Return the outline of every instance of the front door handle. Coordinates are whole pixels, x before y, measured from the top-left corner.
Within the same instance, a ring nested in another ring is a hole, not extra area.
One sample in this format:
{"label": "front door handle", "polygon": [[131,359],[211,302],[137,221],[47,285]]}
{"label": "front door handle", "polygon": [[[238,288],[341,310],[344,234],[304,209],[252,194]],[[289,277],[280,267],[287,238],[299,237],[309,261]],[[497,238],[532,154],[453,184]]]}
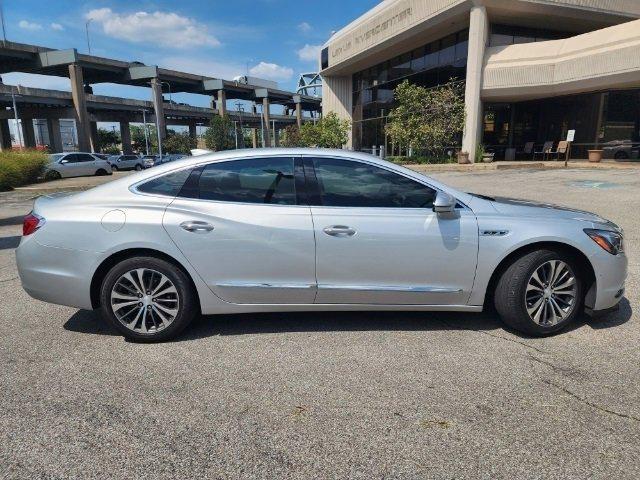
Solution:
{"label": "front door handle", "polygon": [[336,237],[350,237],[356,234],[356,230],[350,227],[342,225],[335,225],[333,226],[329,226],[324,228],[323,230],[325,234]]}
{"label": "front door handle", "polygon": [[196,233],[207,233],[213,230],[214,226],[208,223],[201,221],[185,221],[180,224],[180,227],[189,232]]}

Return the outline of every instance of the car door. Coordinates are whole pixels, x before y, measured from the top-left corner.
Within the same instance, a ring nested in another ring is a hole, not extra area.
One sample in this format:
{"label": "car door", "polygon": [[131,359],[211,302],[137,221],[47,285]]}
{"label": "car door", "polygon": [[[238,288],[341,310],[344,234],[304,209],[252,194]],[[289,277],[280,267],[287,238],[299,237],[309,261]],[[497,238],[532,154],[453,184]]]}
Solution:
{"label": "car door", "polygon": [[299,205],[293,158],[274,156],[215,162],[194,170],[179,195],[168,207],[164,216],[163,225],[174,242],[214,293],[225,301],[241,304],[313,304],[316,290],[314,233],[309,205]]}
{"label": "car door", "polygon": [[70,177],[81,176],[85,174],[81,154],[75,153],[70,153],[61,160],[65,163],[62,163],[61,173],[65,177]]}
{"label": "car door", "polygon": [[436,189],[393,171],[370,163],[347,159],[315,157],[305,159],[304,164],[315,231],[318,292],[315,303],[324,304],[404,304],[427,305],[464,305],[468,300],[473,284],[477,262],[478,236],[476,217],[471,210],[462,205],[452,214],[439,216],[431,210],[437,193]]}
{"label": "car door", "polygon": [[90,154],[86,153],[76,153],[77,163],[77,167],[78,175],[89,176],[95,174],[97,169],[96,160],[97,159]]}
{"label": "car door", "polygon": [[123,155],[121,158],[121,162],[123,163],[123,167],[127,169],[133,169],[135,168],[137,163],[139,163],[139,157],[135,155]]}

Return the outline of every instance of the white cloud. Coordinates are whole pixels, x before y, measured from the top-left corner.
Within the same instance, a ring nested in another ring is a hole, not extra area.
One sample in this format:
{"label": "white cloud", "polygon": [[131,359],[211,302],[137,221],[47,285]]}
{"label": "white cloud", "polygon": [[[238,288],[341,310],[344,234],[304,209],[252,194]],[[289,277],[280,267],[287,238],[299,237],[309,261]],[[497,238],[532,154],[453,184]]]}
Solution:
{"label": "white cloud", "polygon": [[305,61],[318,61],[322,47],[322,45],[312,45],[306,44],[300,49],[296,51],[300,60]]}
{"label": "white cloud", "polygon": [[294,71],[290,68],[281,66],[273,63],[261,62],[249,70],[250,74],[254,76],[266,79],[281,81],[285,81],[291,79]]}
{"label": "white cloud", "polygon": [[89,11],[86,15],[86,19],[91,19],[97,23],[101,24],[104,32],[108,36],[136,43],[146,42],[167,47],[182,48],[188,48],[198,46],[214,47],[220,45],[219,40],[209,33],[206,25],[199,23],[192,19],[173,13],[140,11],[132,14],[121,14],[114,12],[109,8],[101,8]]}
{"label": "white cloud", "polygon": [[307,33],[311,31],[312,30],[312,26],[308,23],[307,22],[303,22],[299,24],[298,23],[297,28],[298,30],[304,33]]}
{"label": "white cloud", "polygon": [[40,30],[42,29],[42,25],[34,22],[30,22],[26,20],[21,20],[18,24],[20,28],[27,30],[34,31]]}
{"label": "white cloud", "polygon": [[63,25],[54,22],[50,24],[50,27],[52,30],[61,31],[65,30],[63,26]]}

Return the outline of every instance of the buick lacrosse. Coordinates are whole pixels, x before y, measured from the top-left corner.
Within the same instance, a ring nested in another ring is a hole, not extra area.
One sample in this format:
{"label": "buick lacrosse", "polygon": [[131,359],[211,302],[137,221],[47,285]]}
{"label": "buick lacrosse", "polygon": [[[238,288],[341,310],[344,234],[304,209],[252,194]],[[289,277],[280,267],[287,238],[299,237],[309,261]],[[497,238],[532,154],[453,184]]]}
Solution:
{"label": "buick lacrosse", "polygon": [[169,339],[186,327],[196,315],[275,311],[348,310],[409,310],[479,312],[493,304],[504,323],[527,334],[546,335],[562,329],[583,311],[593,313],[614,308],[623,296],[627,267],[621,228],[594,214],[550,205],[464,193],[418,173],[371,156],[348,151],[317,149],[262,149],[208,154],[168,163],[80,193],[40,196],[24,222],[22,239],[16,255],[23,288],[35,299],[86,309],[99,309],[104,319],[129,338],[145,341]]}

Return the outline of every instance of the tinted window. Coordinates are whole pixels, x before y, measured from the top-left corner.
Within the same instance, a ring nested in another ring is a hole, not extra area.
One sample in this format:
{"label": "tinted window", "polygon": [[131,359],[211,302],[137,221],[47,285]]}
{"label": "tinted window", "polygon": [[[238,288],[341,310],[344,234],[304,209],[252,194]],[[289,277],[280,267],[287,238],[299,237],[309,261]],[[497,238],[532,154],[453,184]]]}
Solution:
{"label": "tinted window", "polygon": [[180,191],[191,171],[190,169],[186,169],[164,175],[153,179],[137,187],[138,191],[146,193],[170,196],[176,196]]}
{"label": "tinted window", "polygon": [[122,155],[122,160],[135,160],[139,158],[135,155],[124,155],[123,157]]}
{"label": "tinted window", "polygon": [[338,159],[313,159],[322,205],[329,206],[352,207],[422,208],[431,208],[436,193],[433,189],[400,175],[368,164]]}
{"label": "tinted window", "polygon": [[262,159],[249,159],[214,163],[206,166],[201,174],[199,184],[199,198],[210,200],[233,202],[296,205],[296,196],[292,158],[264,158]]}
{"label": "tinted window", "polygon": [[74,161],[81,162],[91,162],[96,160],[92,155],[86,154],[75,154],[76,158],[76,160]]}

